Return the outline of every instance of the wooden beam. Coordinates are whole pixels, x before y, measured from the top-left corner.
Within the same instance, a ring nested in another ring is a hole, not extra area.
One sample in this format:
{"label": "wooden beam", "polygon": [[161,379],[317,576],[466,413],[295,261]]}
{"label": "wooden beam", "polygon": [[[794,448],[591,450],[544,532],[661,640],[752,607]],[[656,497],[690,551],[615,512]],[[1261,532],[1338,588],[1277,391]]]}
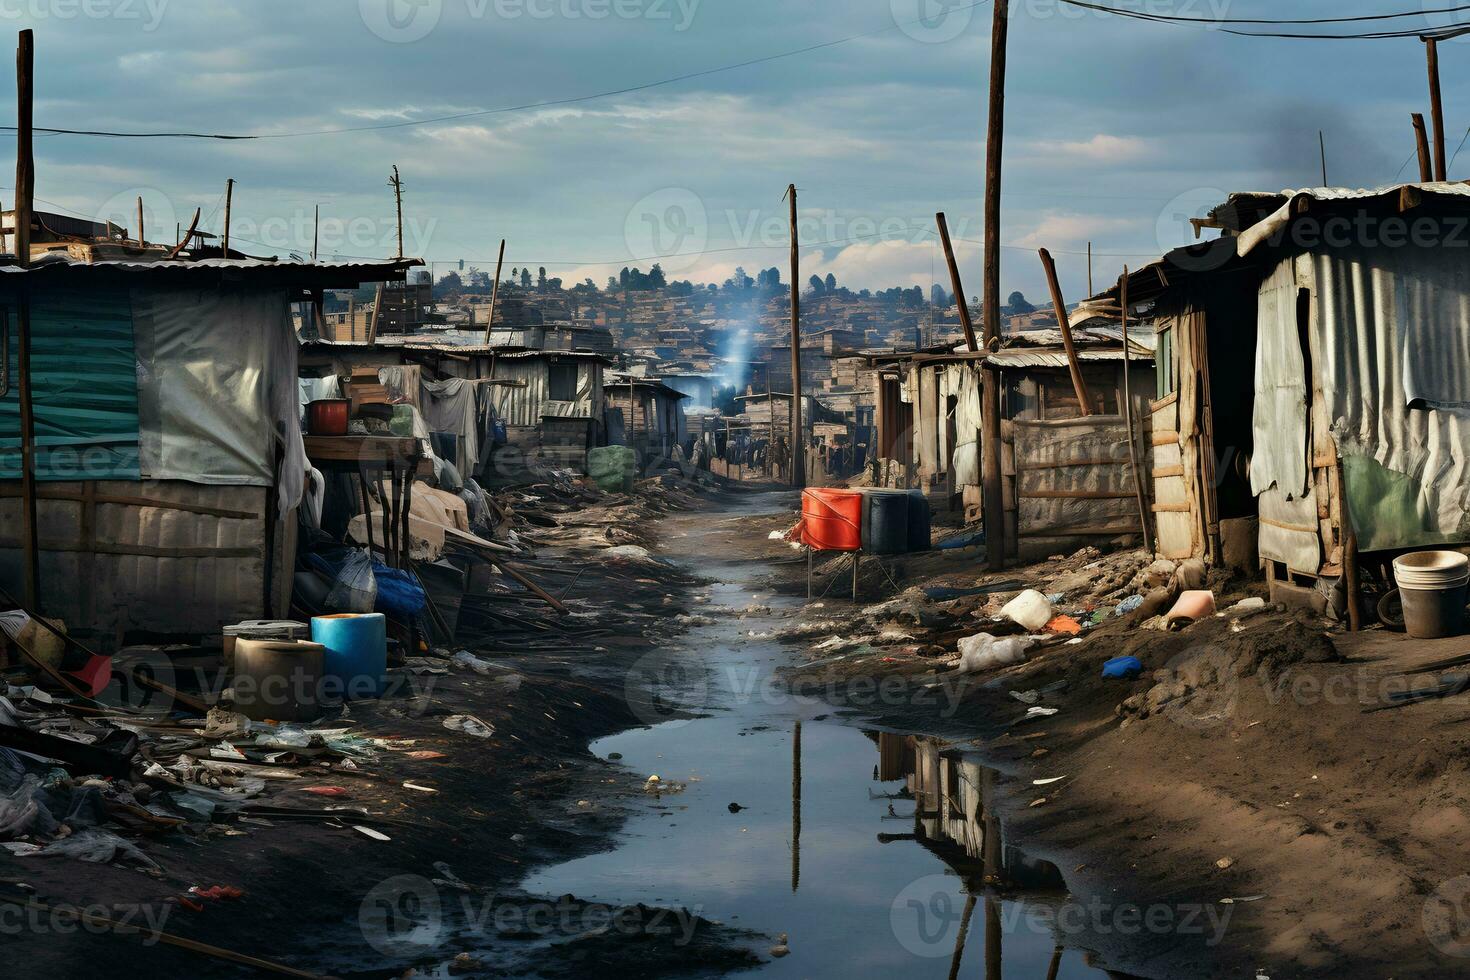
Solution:
{"label": "wooden beam", "polygon": [[1431,106],[1431,117],[1434,129],[1434,180],[1442,182],[1447,179],[1446,146],[1437,42],[1435,37],[1425,37],[1427,66]]}
{"label": "wooden beam", "polygon": [[946,258],[948,269],[958,308],[960,318],[968,349],[972,352],[977,352],[979,348],[977,339],[965,296],[944,212],[937,212],[936,220]]}
{"label": "wooden beam", "polygon": [[1119,282],[1123,353],[1123,387],[1124,414],[1129,447],[1130,461],[1134,478],[1138,506],[1146,550],[1151,553],[1154,549],[1148,522],[1148,514],[1142,470],[1134,434],[1133,411],[1131,393],[1128,322],[1128,303],[1127,294],[1129,275],[1126,265]]}
{"label": "wooden beam", "polygon": [[222,257],[229,258],[232,211],[232,205],[233,187],[235,183],[234,178],[228,178],[225,197],[224,223],[222,239]]}
{"label": "wooden beam", "polygon": [[[22,451],[21,470],[23,495],[21,541],[24,593],[27,607],[40,610],[38,523],[36,509],[36,472],[31,339],[30,295],[28,286],[22,285],[17,302],[18,350],[18,393]],[[30,238],[35,174],[32,142],[34,59],[34,35],[30,29],[20,31],[17,55],[17,160],[15,222],[17,263],[23,269],[30,265]]]}
{"label": "wooden beam", "polygon": [[1082,374],[1054,262],[1047,249],[1041,248],[1039,253],[1047,279],[1067,358],[1072,382],[1079,401],[1080,412],[1084,418],[1093,415],[1091,399]]}
{"label": "wooden beam", "polygon": [[[1007,43],[1010,0],[994,0],[991,44],[984,198],[984,340],[987,351],[998,341],[1000,325],[1001,190]],[[1000,371],[987,367],[982,374],[981,412],[983,521],[987,540],[987,564],[990,570],[1003,570],[1007,548],[1002,473],[1000,418]]]}
{"label": "wooden beam", "polygon": [[805,488],[805,443],[802,425],[802,397],[800,315],[799,248],[797,218],[797,189],[792,183],[788,188],[790,236],[791,314],[791,360],[793,396],[790,401],[791,443],[791,482],[794,487]]}
{"label": "wooden beam", "polygon": [[1410,117],[1415,134],[1416,145],[1421,183],[1433,181],[1432,162],[1425,122],[1423,114],[1414,112]]}
{"label": "wooden beam", "polygon": [[491,337],[495,322],[498,299],[498,292],[502,271],[506,242],[503,238],[500,243],[495,275],[492,286],[492,296],[489,314],[487,320],[485,338],[485,345],[489,347],[492,343]]}

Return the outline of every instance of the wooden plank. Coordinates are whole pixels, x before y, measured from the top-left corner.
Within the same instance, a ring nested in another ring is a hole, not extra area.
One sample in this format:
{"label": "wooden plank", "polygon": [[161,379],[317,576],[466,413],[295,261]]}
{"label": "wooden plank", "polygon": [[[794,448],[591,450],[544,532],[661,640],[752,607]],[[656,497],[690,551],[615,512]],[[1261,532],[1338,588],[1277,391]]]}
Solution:
{"label": "wooden plank", "polygon": [[1180,394],[1176,391],[1159,400],[1149,401],[1150,410],[1156,412],[1160,410],[1171,406],[1177,403],[1179,395]]}
{"label": "wooden plank", "polygon": [[1034,464],[1016,464],[1017,471],[1041,471],[1070,468],[1111,465],[1126,465],[1127,460],[1101,458],[1103,459],[1086,459]]}
{"label": "wooden plank", "polygon": [[1152,434],[1151,445],[1154,447],[1173,445],[1179,444],[1179,433],[1175,431],[1156,431]]}
{"label": "wooden plank", "polygon": [[1187,503],[1154,503],[1151,509],[1156,513],[1191,513],[1191,506]]}
{"label": "wooden plank", "polygon": [[[229,548],[211,547],[180,547],[174,548],[108,543],[82,544],[48,544],[42,550],[47,552],[58,553],[134,556],[161,558],[260,558],[260,552],[256,547]],[[19,539],[12,537],[0,537],[0,549],[16,549],[20,547]]]}
{"label": "wooden plank", "polygon": [[1153,479],[1180,478],[1184,476],[1184,469],[1183,464],[1152,469],[1152,475]]}
{"label": "wooden plank", "polygon": [[1086,499],[1091,500],[1134,499],[1136,493],[1132,490],[1121,492],[1053,490],[1035,490],[1033,491],[1020,491],[1019,496],[1023,499]]}
{"label": "wooden plank", "polygon": [[[260,520],[264,515],[260,513],[173,502],[148,497],[100,494],[87,490],[69,490],[52,486],[39,489],[36,497],[43,500],[76,501],[88,503],[155,508],[231,519]],[[22,490],[12,485],[0,485],[0,499],[11,499],[22,496]],[[94,481],[88,481],[86,487],[95,487]],[[83,523],[88,519],[84,510]]]}

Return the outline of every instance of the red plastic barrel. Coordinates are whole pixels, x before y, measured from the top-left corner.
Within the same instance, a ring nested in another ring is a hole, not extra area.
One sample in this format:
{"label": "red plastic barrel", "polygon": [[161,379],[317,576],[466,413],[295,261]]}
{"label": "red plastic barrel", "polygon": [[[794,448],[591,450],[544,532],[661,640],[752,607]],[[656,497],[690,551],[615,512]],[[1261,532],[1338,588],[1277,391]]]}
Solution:
{"label": "red plastic barrel", "polygon": [[822,551],[860,551],[862,544],[861,525],[862,521],[863,497],[859,491],[827,488],[807,488],[802,494],[802,543],[814,549]]}

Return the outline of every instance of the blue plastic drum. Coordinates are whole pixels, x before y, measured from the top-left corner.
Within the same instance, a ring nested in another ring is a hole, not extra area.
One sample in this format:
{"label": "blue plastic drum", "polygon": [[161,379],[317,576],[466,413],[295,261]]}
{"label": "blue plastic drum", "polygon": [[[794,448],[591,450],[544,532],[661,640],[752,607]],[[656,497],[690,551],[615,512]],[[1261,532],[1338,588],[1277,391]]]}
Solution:
{"label": "blue plastic drum", "polygon": [[312,618],[312,641],[326,648],[323,676],[330,685],[339,686],[344,700],[373,699],[381,696],[386,683],[387,656],[386,617],[382,613],[329,615]]}

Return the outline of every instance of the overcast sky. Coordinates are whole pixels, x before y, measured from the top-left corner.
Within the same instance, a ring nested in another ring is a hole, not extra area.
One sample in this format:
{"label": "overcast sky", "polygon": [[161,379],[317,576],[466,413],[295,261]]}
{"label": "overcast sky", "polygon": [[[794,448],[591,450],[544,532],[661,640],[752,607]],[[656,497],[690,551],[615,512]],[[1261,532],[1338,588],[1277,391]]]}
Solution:
{"label": "overcast sky", "polygon": [[[802,277],[830,272],[854,288],[947,282],[932,215],[947,211],[970,295],[980,292],[980,217],[991,7],[958,0],[0,0],[0,24],[37,29],[37,126],[84,129],[280,133],[344,129],[567,99],[636,86],[862,35],[849,42],[626,94],[413,127],[244,142],[109,139],[62,135],[37,139],[39,205],[128,223],[138,194],[146,200],[149,238],[167,238],[201,206],[206,230],[221,228],[224,178],[235,177],[234,230],[237,246],[261,254],[309,253],[313,207],[322,206],[322,255],[383,256],[396,252],[389,173],[397,163],[405,180],[406,252],[434,261],[439,275],[459,261],[492,269],[499,238],[509,239],[506,266],[541,266],[571,282],[662,259],[672,277],[722,281],[736,267],[786,266],[784,187],[797,184],[803,224]],[[1423,46],[1415,40],[1309,42],[1234,37],[1200,27],[1151,24],[1067,8],[1055,0],[1013,0],[1002,241],[1004,289],[1044,295],[1037,245],[1057,252],[1069,301],[1086,293],[1085,243],[1094,241],[1097,285],[1187,239],[1186,217],[1234,190],[1275,190],[1321,183],[1316,132],[1325,130],[1331,183],[1364,187],[1393,181],[1414,148],[1408,114],[1427,110]],[[1105,0],[1123,6],[1203,17],[1324,17],[1453,6],[1437,0]],[[1470,124],[1470,43],[1441,46],[1451,153]],[[1427,28],[1437,14],[1389,23]],[[1450,174],[1470,178],[1470,151]]]}

